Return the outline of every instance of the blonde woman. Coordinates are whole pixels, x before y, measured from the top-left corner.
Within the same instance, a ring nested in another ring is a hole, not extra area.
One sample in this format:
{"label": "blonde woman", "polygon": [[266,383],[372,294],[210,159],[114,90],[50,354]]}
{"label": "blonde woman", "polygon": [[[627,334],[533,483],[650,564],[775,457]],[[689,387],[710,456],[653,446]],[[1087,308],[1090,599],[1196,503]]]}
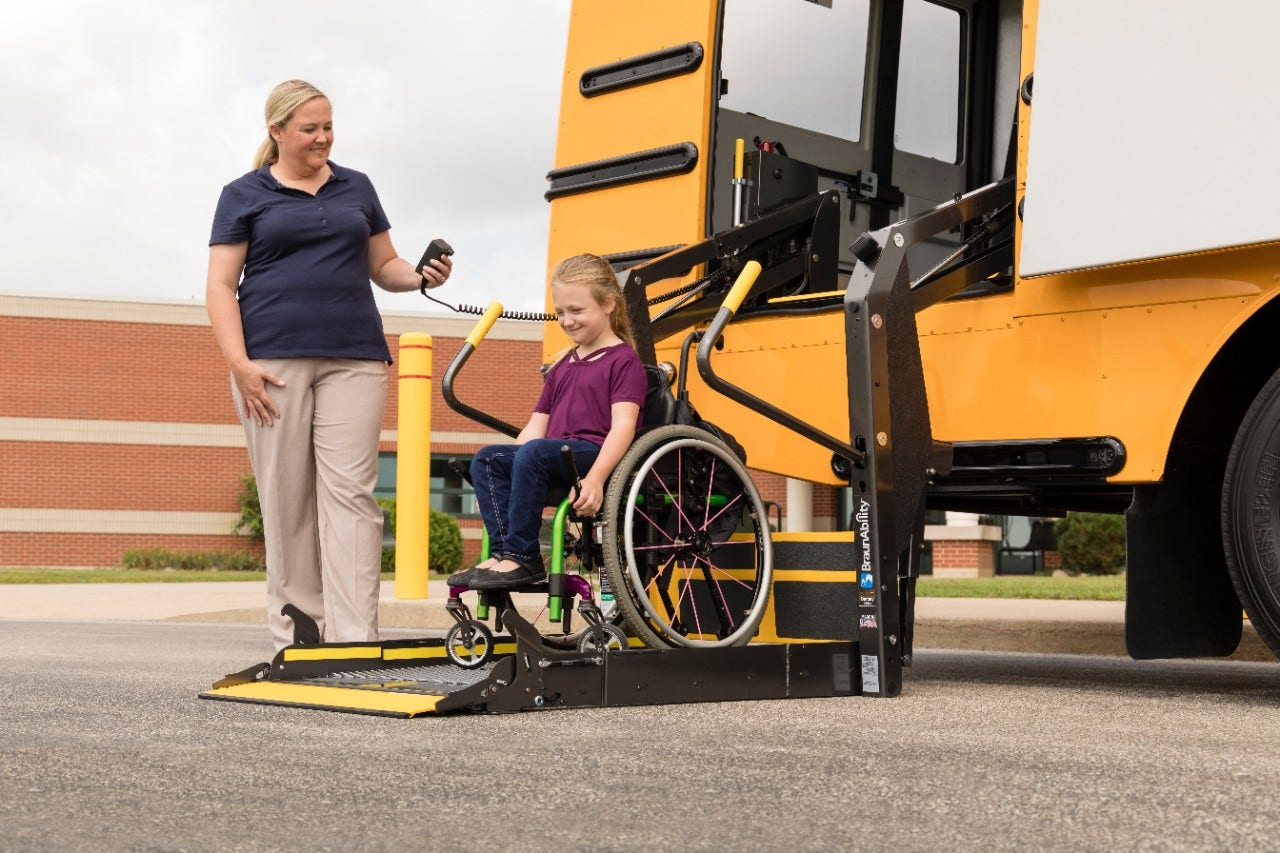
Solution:
{"label": "blonde woman", "polygon": [[377,478],[377,449],[386,399],[389,352],[369,281],[393,293],[438,286],[449,277],[452,262],[446,256],[419,273],[393,249],[387,219],[368,176],[329,160],[335,131],[329,99],[309,82],[290,80],[276,87],[265,102],[266,134],[251,171],[225,186],[218,202],[211,234],[206,301],[215,338],[230,368],[234,405],[244,428],[263,513],[268,579],[268,620],[276,649],[294,641],[293,621],[280,611],[290,603],[315,621],[325,642],[376,641],[382,516],[372,494]]}

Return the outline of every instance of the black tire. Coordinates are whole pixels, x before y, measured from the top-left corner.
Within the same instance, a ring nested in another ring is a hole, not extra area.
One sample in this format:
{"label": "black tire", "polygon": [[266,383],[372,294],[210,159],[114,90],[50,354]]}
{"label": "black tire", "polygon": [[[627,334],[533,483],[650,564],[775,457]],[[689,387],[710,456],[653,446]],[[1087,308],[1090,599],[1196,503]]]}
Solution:
{"label": "black tire", "polygon": [[[651,648],[744,646],[757,632],[768,602],[772,577],[772,547],[764,506],[749,472],[725,443],[706,431],[687,425],[659,427],[641,436],[618,464],[606,490],[604,517],[609,523],[604,550],[604,565],[629,631]],[[735,531],[746,534],[728,542]]]}
{"label": "black tire", "polygon": [[608,623],[601,623],[597,625],[591,626],[582,632],[577,644],[577,649],[582,652],[601,652],[626,650],[628,646],[628,638],[620,628]]}
{"label": "black tire", "polygon": [[[473,620],[465,625],[456,622],[448,631],[445,638],[445,648],[448,656],[456,665],[469,669],[478,668],[488,661],[493,654],[494,640],[492,632],[484,623]],[[470,628],[470,637],[465,635]]]}
{"label": "black tire", "polygon": [[1221,508],[1221,522],[1227,568],[1243,608],[1261,639],[1280,657],[1280,374],[1279,370],[1263,387],[1245,414],[1232,445],[1225,468]]}

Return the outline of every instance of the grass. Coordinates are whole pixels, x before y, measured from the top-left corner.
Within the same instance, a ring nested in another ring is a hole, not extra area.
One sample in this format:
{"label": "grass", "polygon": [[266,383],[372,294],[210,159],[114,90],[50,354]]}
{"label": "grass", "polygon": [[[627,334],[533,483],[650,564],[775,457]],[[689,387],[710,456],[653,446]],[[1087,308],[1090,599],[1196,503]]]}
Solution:
{"label": "grass", "polygon": [[[0,569],[0,585],[15,584],[115,583],[142,583],[147,582],[164,583],[265,581],[265,572],[249,571],[154,570],[114,569],[74,569],[30,568],[26,569]],[[381,580],[394,580],[393,573],[382,573]],[[447,575],[440,575],[433,572],[429,576],[431,580],[443,579]]]}
{"label": "grass", "polygon": [[253,581],[265,579],[265,573],[253,571],[144,570],[108,569],[0,569],[0,585],[9,584],[119,583],[155,582],[160,583]]}
{"label": "grass", "polygon": [[1004,576],[969,579],[944,579],[925,576],[917,581],[917,592],[920,597],[998,598],[1055,599],[1125,601],[1125,580],[1123,575],[1107,576],[1085,576],[1063,577],[1037,576]]}
{"label": "grass", "polygon": [[[1125,589],[1124,576],[1087,576],[1065,577],[1033,576],[1004,576],[968,579],[941,579],[924,576],[918,580],[917,591],[920,597],[1058,599],[1124,601]],[[250,571],[147,570],[103,569],[35,569],[0,569],[0,584],[119,583],[155,582],[160,583],[260,581],[265,580],[265,573]],[[445,576],[432,572],[429,579],[440,580]],[[393,580],[393,573],[383,573],[382,580]]]}

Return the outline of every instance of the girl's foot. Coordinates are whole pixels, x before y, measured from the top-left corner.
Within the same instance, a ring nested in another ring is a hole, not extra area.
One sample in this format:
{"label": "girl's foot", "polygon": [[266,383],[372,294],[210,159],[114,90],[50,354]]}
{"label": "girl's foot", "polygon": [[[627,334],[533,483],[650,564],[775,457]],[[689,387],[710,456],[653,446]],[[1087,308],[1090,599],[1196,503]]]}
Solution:
{"label": "girl's foot", "polygon": [[478,571],[491,569],[500,562],[493,556],[473,566],[455,573],[449,576],[446,581],[450,587],[467,587]]}
{"label": "girl's foot", "polygon": [[523,564],[509,558],[504,558],[490,569],[478,569],[470,580],[471,588],[479,590],[506,589],[541,582],[547,578],[542,559],[539,555],[533,562]]}

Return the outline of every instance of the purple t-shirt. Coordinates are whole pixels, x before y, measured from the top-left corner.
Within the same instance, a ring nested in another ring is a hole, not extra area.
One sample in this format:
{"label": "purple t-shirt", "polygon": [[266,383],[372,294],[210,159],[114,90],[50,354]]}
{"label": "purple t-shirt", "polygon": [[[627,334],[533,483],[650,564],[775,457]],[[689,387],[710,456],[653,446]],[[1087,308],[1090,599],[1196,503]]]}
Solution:
{"label": "purple t-shirt", "polygon": [[[622,402],[636,403],[643,409],[647,388],[647,381],[642,362],[636,352],[624,342],[594,352],[584,358],[578,357],[576,348],[551,368],[546,377],[542,391],[534,411],[550,415],[545,437],[553,439],[583,439],[602,446],[612,425],[612,404]],[[642,413],[637,419],[637,429],[641,421]]]}

